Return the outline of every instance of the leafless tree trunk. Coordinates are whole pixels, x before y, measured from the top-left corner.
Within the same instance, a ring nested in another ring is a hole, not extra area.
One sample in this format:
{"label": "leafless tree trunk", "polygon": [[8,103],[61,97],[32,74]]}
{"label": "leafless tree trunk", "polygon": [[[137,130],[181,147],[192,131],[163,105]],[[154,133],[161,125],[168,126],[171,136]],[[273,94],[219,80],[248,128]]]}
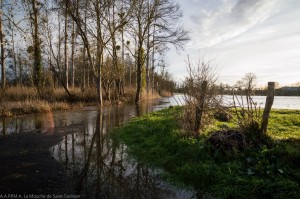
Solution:
{"label": "leafless tree trunk", "polygon": [[23,72],[23,68],[21,58],[21,56],[18,52],[18,58],[19,72],[19,86],[23,85],[22,84],[22,80],[23,76],[22,78]]}
{"label": "leafless tree trunk", "polygon": [[64,55],[65,57],[64,56],[65,68],[65,82],[67,90],[69,87],[69,71],[68,54],[68,1],[65,1],[65,25],[64,40],[65,38],[64,45],[65,49],[64,50]]}
{"label": "leafless tree trunk", "polygon": [[74,90],[75,86],[75,65],[74,61],[75,47],[75,23],[73,20],[72,25],[72,52],[71,56],[72,70],[72,87]]}
{"label": "leafless tree trunk", "polygon": [[[146,85],[148,83],[148,90],[149,88],[149,61],[147,61],[149,58],[149,48],[153,47],[154,45],[159,46],[159,45],[164,46],[168,44],[171,44],[177,47],[182,47],[183,43],[188,40],[188,33],[176,24],[181,17],[179,5],[173,2],[168,0],[164,1],[158,1],[156,0],[150,3],[148,0],[137,0],[137,5],[134,13],[134,17],[133,31],[137,40],[137,56],[135,56],[137,67],[137,84],[135,101],[136,103],[140,101],[142,81],[142,68],[146,60],[148,64],[146,75]],[[156,31],[161,34],[156,34],[156,40],[150,45],[150,27],[155,23],[157,28]],[[143,51],[146,51],[146,55],[143,55]],[[143,50],[145,46],[147,49]]]}
{"label": "leafless tree trunk", "polygon": [[4,89],[6,85],[6,81],[5,66],[5,53],[4,40],[3,23],[3,0],[1,0],[0,5],[1,6],[0,11],[0,34],[1,50],[1,56],[0,60],[2,61],[0,61],[1,67],[1,78],[2,82],[1,83],[2,89]]}
{"label": "leafless tree trunk", "polygon": [[154,92],[155,83],[154,81],[155,71],[155,44],[154,46],[155,39],[155,25],[154,23],[153,29],[153,33],[152,38],[153,36],[152,40],[153,44],[152,53],[152,96]]}
{"label": "leafless tree trunk", "polygon": [[32,8],[33,24],[33,28],[34,28],[33,32],[33,36],[34,58],[34,70],[33,77],[35,85],[37,88],[39,95],[40,93],[42,77],[42,59],[40,42],[39,33],[39,22],[38,24],[40,14],[39,9],[37,6],[37,2],[36,0],[32,0],[31,3]]}
{"label": "leafless tree trunk", "polygon": [[[58,44],[56,45],[58,45],[57,49],[58,47],[58,52],[57,57],[59,65],[57,66],[60,66],[61,60],[61,50],[62,52],[61,47],[62,49],[61,45],[62,47],[61,36],[62,38],[61,33],[61,21],[60,12],[58,12]],[[61,78],[61,73],[60,75],[59,73],[60,76],[57,78]]]}
{"label": "leafless tree trunk", "polygon": [[[147,44],[146,48],[147,46],[146,61],[147,59],[146,64],[146,88],[147,96],[149,95],[149,91],[150,77],[149,73],[150,71],[149,67],[150,63],[150,30],[151,24],[152,22],[149,25],[148,29],[147,27]],[[148,0],[148,21],[151,21],[153,20],[150,20],[150,1]]]}
{"label": "leafless tree trunk", "polygon": [[95,9],[96,13],[97,33],[97,65],[98,73],[97,84],[98,102],[101,107],[102,103],[102,82],[101,65],[101,61],[103,50],[103,48],[102,43],[103,45],[102,36],[101,28],[100,11],[101,9],[100,4],[100,0],[96,0],[96,5]]}
{"label": "leafless tree trunk", "polygon": [[[82,68],[83,72],[83,78],[82,76],[83,83],[82,81],[83,90],[85,90],[86,86],[86,74],[89,68],[89,64],[86,61],[86,49],[87,48],[83,47],[83,70]],[[87,33],[87,13],[88,1],[86,0],[84,4],[85,7],[84,12],[84,25],[83,23],[84,28],[83,28],[86,35]],[[77,13],[79,13],[78,10]],[[87,65],[88,67],[85,66]]]}
{"label": "leafless tree trunk", "polygon": [[[10,50],[12,50],[11,54],[12,52],[13,62],[13,68],[15,79],[16,81],[18,77],[17,72],[17,60],[15,46],[15,32],[16,34],[15,28],[14,17],[13,9],[13,5],[12,4],[9,10],[8,11],[10,20],[9,18],[8,22],[9,20],[9,26],[11,38],[11,45],[12,49]],[[15,82],[16,84],[18,83],[16,82]]]}

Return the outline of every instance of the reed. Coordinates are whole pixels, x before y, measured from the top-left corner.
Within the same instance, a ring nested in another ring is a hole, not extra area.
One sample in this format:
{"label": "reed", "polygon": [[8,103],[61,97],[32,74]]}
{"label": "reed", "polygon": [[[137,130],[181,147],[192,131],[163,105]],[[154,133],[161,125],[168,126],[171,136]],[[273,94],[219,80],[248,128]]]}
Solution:
{"label": "reed", "polygon": [[[68,89],[72,96],[72,99],[63,88],[44,88],[40,91],[40,95],[34,87],[18,86],[11,86],[13,87],[8,87],[1,93],[0,102],[0,117],[11,117],[26,114],[45,112],[56,110],[67,110],[81,108],[85,105],[97,105],[97,92],[95,87],[88,88],[83,90],[78,87]],[[136,89],[133,87],[124,87],[124,96],[117,101],[113,91],[111,91],[111,96],[109,102],[108,96],[103,95],[104,101],[104,105],[118,104],[123,103],[133,103],[135,99],[135,95]],[[156,99],[161,96],[156,92],[150,92],[148,96],[144,91],[141,97],[142,101],[146,101]]]}

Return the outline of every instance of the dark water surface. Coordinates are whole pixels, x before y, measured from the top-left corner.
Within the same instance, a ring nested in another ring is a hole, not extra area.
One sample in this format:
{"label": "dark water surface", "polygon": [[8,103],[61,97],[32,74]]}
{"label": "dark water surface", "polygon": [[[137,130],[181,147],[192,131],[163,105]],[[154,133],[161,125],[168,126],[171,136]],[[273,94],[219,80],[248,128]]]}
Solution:
{"label": "dark water surface", "polygon": [[161,171],[149,168],[137,162],[126,153],[126,146],[110,136],[110,132],[113,128],[118,127],[129,121],[133,117],[138,116],[165,108],[171,105],[177,105],[177,101],[172,97],[160,99],[150,103],[145,103],[138,105],[128,105],[105,107],[100,110],[96,107],[89,107],[79,110],[41,114],[29,115],[12,119],[6,119],[1,122],[0,127],[1,134],[13,134],[22,132],[51,133],[55,133],[56,128],[66,127],[71,133],[64,137],[59,144],[50,148],[51,155],[64,166],[74,183],[75,191],[84,198],[109,198],[107,199],[117,198],[193,198],[195,193],[179,189],[161,180]]}

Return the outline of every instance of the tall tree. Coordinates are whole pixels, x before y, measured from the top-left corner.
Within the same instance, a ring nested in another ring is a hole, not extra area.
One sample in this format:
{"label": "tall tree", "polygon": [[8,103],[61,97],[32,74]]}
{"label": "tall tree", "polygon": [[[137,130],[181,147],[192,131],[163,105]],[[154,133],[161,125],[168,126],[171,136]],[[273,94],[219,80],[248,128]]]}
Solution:
{"label": "tall tree", "polygon": [[39,13],[38,2],[35,0],[31,0],[32,9],[33,21],[33,28],[34,26],[33,33],[33,38],[34,56],[34,72],[33,76],[34,78],[34,82],[39,91],[41,86],[42,72],[42,62],[41,45],[39,35]]}
{"label": "tall tree", "polygon": [[[76,1],[72,0],[67,0],[69,7],[69,13],[72,19],[76,24],[78,28],[78,33],[83,41],[84,47],[86,51],[89,64],[93,70],[92,71],[97,83],[97,88],[98,104],[102,106],[102,72],[101,74],[104,50],[104,49],[108,48],[108,44],[113,40],[116,32],[120,30],[123,25],[124,21],[128,21],[131,11],[128,11],[126,15],[123,22],[117,21],[110,17],[110,12],[112,11],[116,1],[112,0],[108,1],[104,1],[96,0],[87,1],[86,6],[82,6],[79,10],[79,4],[76,4]],[[82,14],[86,8],[90,14],[90,17],[86,23]],[[130,1],[130,5],[134,5],[134,1]],[[133,10],[133,6],[130,6],[129,10]],[[88,31],[83,30],[86,25]],[[113,52],[116,51],[114,47]],[[96,42],[96,46],[94,45]]]}
{"label": "tall tree", "polygon": [[[58,9],[57,8],[53,8],[51,9],[46,11],[44,15],[44,20],[45,22],[41,26],[44,33],[45,41],[44,46],[48,46],[44,48],[45,53],[47,53],[48,59],[48,64],[53,75],[55,80],[58,80],[61,85],[70,98],[71,99],[73,99],[73,96],[69,91],[66,84],[65,73],[65,68],[61,65],[64,65],[64,62],[61,62],[61,44],[62,46],[61,39],[62,41],[61,32],[61,26],[60,13]],[[53,12],[50,12],[51,10],[58,11],[57,14],[58,24],[55,24],[53,20],[51,23],[51,18],[53,18],[53,15],[57,13]],[[58,38],[53,36],[57,34],[52,31],[57,25],[58,27]],[[56,44],[55,46],[55,38],[57,38]]]}
{"label": "tall tree", "polygon": [[[168,44],[172,44],[178,47],[182,47],[184,42],[189,39],[188,32],[178,25],[179,21],[182,16],[179,4],[174,3],[170,0],[154,0],[150,2],[147,0],[137,0],[137,6],[134,13],[134,20],[132,24],[132,28],[136,38],[137,42],[136,48],[137,52],[135,57],[137,66],[137,84],[135,102],[139,102],[140,101],[142,81],[142,67],[145,62],[145,59],[148,59],[150,50],[148,50],[151,46],[147,39],[150,37],[150,32],[149,30],[152,25],[155,25],[156,29],[155,35],[155,39],[152,43],[152,47],[160,45],[165,46]],[[146,46],[147,50],[145,51],[147,52],[146,56],[143,56],[143,50]]]}
{"label": "tall tree", "polygon": [[71,40],[72,46],[71,58],[72,68],[72,87],[74,90],[75,86],[75,64],[74,60],[75,52],[75,47],[76,49],[75,42],[76,37],[75,30],[75,23],[73,20],[72,25],[72,42]]}
{"label": "tall tree", "polygon": [[65,1],[65,21],[64,44],[64,55],[65,71],[65,81],[66,87],[68,90],[69,86],[69,65],[68,60],[69,62],[68,57],[68,1]]}
{"label": "tall tree", "polygon": [[42,84],[42,68],[43,70],[42,62],[42,58],[41,43],[39,27],[40,23],[41,10],[44,5],[44,3],[40,1],[36,0],[23,0],[23,3],[25,8],[25,12],[27,12],[28,17],[31,30],[31,35],[32,45],[28,47],[28,52],[32,53],[33,55],[33,82],[37,89],[38,93],[38,94],[42,94],[40,92]]}

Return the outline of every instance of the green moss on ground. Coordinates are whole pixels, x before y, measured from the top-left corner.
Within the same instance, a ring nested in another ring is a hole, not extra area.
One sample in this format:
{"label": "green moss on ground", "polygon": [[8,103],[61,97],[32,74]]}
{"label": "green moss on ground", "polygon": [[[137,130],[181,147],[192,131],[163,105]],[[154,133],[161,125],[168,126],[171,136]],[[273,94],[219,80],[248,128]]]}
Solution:
{"label": "green moss on ground", "polygon": [[[165,178],[176,185],[197,190],[199,196],[208,194],[214,197],[223,198],[300,198],[300,111],[290,110],[278,110],[272,111],[269,126],[269,140],[264,144],[247,148],[243,151],[233,150],[226,151],[217,149],[205,142],[210,134],[208,131],[198,139],[186,136],[180,129],[175,117],[180,114],[181,108],[175,107],[136,118],[121,129],[117,129],[115,133],[128,147],[129,153],[137,160],[152,167],[163,169]],[[211,128],[210,132],[217,130],[224,125],[232,127],[234,123],[216,122],[215,126]]]}

